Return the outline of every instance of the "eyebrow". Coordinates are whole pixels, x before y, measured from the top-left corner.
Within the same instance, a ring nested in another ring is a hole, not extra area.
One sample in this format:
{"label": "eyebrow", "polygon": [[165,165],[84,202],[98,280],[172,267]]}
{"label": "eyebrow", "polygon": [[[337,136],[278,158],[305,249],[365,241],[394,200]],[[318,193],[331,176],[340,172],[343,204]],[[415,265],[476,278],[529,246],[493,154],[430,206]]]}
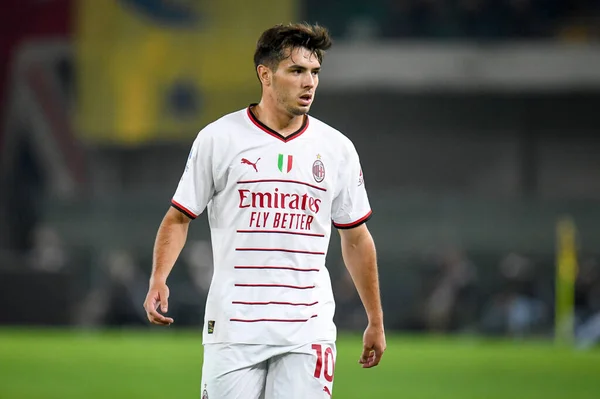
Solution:
{"label": "eyebrow", "polygon": [[[294,64],[290,66],[289,65],[288,69],[293,69],[305,70],[309,69],[305,67],[297,64]],[[319,70],[322,68],[319,66],[318,67],[310,68],[314,71],[315,70]]]}

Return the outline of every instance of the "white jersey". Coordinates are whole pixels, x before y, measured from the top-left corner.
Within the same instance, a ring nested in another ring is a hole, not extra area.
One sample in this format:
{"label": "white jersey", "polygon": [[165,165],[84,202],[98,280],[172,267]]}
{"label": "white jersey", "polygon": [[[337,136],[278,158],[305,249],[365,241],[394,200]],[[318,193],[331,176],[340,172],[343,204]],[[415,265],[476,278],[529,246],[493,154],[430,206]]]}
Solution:
{"label": "white jersey", "polygon": [[332,224],[338,228],[355,227],[366,221],[371,214],[358,155],[351,141],[336,130],[315,118],[307,116],[301,129],[285,138],[255,119],[250,107],[225,116],[205,127],[198,135],[192,147],[185,170],[172,201],[173,206],[193,219],[208,207],[214,262],[214,271],[206,305],[203,343],[235,343],[281,345],[292,345],[318,341],[334,341],[337,335],[333,319],[335,306],[329,274],[325,264]]}

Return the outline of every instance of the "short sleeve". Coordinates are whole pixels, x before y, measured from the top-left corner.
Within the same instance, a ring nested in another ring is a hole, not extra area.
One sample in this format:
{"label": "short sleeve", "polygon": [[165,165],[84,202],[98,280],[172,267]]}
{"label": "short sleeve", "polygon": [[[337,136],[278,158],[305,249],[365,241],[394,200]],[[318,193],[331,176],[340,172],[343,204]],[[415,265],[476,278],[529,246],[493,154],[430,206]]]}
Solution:
{"label": "short sleeve", "polygon": [[338,179],[336,194],[333,201],[332,208],[332,220],[335,227],[339,229],[347,229],[359,226],[370,218],[372,211],[369,202],[359,157],[353,145],[349,145],[347,155],[347,159],[343,160]]}
{"label": "short sleeve", "polygon": [[171,201],[172,206],[189,217],[193,219],[203,212],[207,205],[214,195],[215,187],[213,175],[213,145],[211,135],[205,131],[201,131],[198,135],[191,148],[185,168],[175,193]]}

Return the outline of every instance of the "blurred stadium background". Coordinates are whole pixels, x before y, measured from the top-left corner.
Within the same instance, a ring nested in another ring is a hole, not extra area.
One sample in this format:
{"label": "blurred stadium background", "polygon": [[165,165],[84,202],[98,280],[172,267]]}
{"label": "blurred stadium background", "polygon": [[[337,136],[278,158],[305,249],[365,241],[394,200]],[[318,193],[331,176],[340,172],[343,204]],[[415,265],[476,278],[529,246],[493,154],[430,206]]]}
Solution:
{"label": "blurred stadium background", "polygon": [[359,150],[374,212],[369,226],[377,243],[389,349],[381,367],[365,373],[356,365],[365,318],[359,300],[343,266],[338,241],[334,234],[328,259],[338,306],[336,320],[341,331],[334,396],[340,398],[597,398],[600,393],[600,124],[600,2],[593,0],[260,0],[249,2],[228,0],[3,0],[0,15],[0,376],[0,399],[199,397],[201,353],[200,329],[212,265],[209,233],[204,217],[193,223],[188,242],[170,280],[170,313],[177,323],[165,331],[148,327],[142,307],[150,269],[153,238],[179,179],[194,135],[208,122],[260,98],[251,58],[259,32],[276,23],[294,21],[320,22],[331,30],[336,43],[325,59],[320,88],[312,113],[350,136]]}

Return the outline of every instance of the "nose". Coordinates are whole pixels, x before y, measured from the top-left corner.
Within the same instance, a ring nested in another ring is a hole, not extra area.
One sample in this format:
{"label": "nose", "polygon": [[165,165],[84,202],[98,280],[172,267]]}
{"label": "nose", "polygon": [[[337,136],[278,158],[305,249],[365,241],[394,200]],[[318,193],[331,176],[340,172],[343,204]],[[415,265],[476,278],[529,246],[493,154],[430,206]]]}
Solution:
{"label": "nose", "polygon": [[314,87],[315,85],[315,78],[316,78],[313,74],[309,72],[305,78],[303,82],[304,83],[304,87]]}

